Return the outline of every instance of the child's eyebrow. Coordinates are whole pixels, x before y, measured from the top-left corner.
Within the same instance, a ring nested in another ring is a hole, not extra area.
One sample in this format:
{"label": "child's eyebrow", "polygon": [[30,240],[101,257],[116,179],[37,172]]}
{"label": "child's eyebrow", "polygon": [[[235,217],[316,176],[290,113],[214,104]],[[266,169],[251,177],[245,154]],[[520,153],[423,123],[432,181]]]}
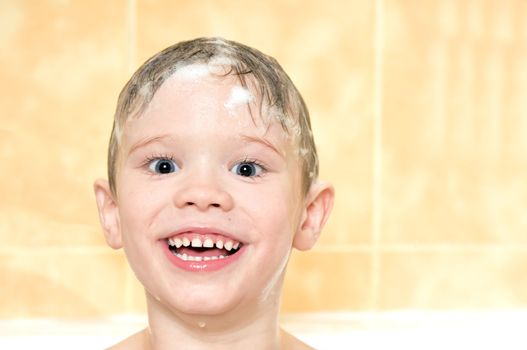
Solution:
{"label": "child's eyebrow", "polygon": [[165,135],[154,136],[145,138],[138,141],[132,145],[128,153],[128,155],[132,154],[135,151],[140,148],[153,143],[162,142],[168,139],[172,139],[172,136],[168,134],[163,134]]}
{"label": "child's eyebrow", "polygon": [[[162,142],[169,141],[173,139],[172,135],[168,134],[153,136],[142,139],[133,144],[130,148],[128,155],[132,154],[134,152],[138,149],[146,146],[150,144]],[[265,147],[270,149],[280,156],[281,158],[285,158],[285,154],[279,151],[278,148],[269,141],[265,139],[258,137],[246,135],[241,135],[240,138],[243,141],[249,143],[257,143],[262,145]]]}
{"label": "child's eyebrow", "polygon": [[285,154],[284,153],[279,151],[278,148],[269,141],[265,139],[253,136],[245,135],[241,135],[240,138],[244,141],[250,143],[257,143],[261,144],[267,148],[271,149],[273,151],[278,154],[281,158],[285,158]]}

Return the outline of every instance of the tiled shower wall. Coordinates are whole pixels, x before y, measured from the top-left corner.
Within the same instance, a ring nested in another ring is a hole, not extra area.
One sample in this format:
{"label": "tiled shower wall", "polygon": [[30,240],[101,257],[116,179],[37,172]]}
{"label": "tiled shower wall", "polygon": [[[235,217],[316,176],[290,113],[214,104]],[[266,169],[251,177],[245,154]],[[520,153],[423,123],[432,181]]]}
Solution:
{"label": "tiled shower wall", "polygon": [[295,81],[310,108],[321,161],[321,177],[335,184],[337,197],[333,215],[316,249],[308,253],[293,253],[285,288],[284,311],[307,311],[488,308],[527,307],[527,164],[527,2],[520,0],[493,0],[259,1],[152,1],[144,0],[44,1],[0,0],[0,199],[0,317],[81,317],[144,311],[143,294],[122,254],[106,247],[98,223],[92,191],[93,179],[105,176],[106,147],[117,95],[133,70],[152,54],[175,42],[199,36],[222,36],[252,45],[276,57]]}

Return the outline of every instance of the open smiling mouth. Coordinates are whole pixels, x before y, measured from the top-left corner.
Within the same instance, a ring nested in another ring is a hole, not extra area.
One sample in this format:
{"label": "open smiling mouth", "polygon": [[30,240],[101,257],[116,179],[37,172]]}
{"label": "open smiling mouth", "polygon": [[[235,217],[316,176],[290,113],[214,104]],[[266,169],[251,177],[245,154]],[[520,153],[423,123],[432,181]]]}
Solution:
{"label": "open smiling mouth", "polygon": [[173,255],[183,261],[203,262],[210,262],[219,260],[223,260],[232,256],[239,252],[243,245],[242,243],[234,240],[217,237],[210,237],[188,236],[184,235],[167,239],[168,246]]}

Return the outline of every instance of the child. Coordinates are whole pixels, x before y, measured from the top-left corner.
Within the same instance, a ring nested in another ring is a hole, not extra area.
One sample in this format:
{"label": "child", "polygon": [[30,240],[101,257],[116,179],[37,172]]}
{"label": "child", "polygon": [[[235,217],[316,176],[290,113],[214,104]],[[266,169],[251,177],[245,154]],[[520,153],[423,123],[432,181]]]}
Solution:
{"label": "child", "polygon": [[111,349],[310,349],[310,347],[280,329],[278,323],[280,298],[286,266],[292,249],[307,250],[313,246],[332,209],[334,192],[332,187],[316,180],[318,171],[317,157],[307,109],[301,96],[286,74],[274,59],[239,43],[216,38],[200,38],[171,46],[144,63],[125,86],[119,97],[109,148],[108,163],[109,181],[97,180],[94,185],[100,220],[108,245],[115,249],[123,248],[132,268],[145,290],[149,323],[148,328],[126,339]]}

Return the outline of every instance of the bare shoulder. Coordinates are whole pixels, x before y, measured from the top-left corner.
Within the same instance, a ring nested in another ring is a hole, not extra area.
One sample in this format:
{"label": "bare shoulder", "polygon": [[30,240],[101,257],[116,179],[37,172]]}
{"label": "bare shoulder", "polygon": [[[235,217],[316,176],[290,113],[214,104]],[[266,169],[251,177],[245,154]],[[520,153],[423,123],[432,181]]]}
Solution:
{"label": "bare shoulder", "polygon": [[281,350],[316,350],[292,335],[282,329],[281,332]]}
{"label": "bare shoulder", "polygon": [[109,348],[106,350],[145,350],[149,349],[147,338],[147,330],[145,329],[134,334],[125,339]]}

